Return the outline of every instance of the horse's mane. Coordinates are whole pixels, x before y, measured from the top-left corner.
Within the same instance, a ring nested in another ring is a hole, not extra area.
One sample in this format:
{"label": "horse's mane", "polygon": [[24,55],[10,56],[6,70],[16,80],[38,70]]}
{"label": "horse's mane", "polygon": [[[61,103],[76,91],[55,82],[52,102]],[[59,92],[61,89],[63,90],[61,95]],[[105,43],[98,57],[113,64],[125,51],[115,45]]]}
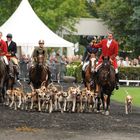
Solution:
{"label": "horse's mane", "polygon": [[114,89],[115,85],[115,71],[112,65],[111,64],[110,60],[108,59],[103,59],[103,63],[101,67],[98,72],[98,82],[100,85],[106,89],[110,89],[110,90]]}

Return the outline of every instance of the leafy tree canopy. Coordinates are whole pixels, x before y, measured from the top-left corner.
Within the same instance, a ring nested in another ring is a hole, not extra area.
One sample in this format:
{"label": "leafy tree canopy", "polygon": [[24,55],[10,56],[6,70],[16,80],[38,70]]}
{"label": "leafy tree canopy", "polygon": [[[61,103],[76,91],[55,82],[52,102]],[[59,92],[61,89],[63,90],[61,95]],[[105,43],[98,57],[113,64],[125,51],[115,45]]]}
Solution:
{"label": "leafy tree canopy", "polygon": [[109,0],[103,1],[105,0],[100,0],[100,3],[98,8],[98,15],[105,21],[108,26],[110,30],[114,32],[115,36],[116,39],[119,40],[120,45],[122,50],[136,50],[136,48],[140,48],[140,40],[139,36],[140,32],[140,1],[138,0]]}
{"label": "leafy tree canopy", "polygon": [[[64,26],[73,29],[73,25],[75,24],[77,18],[84,17],[90,16],[89,15],[87,11],[86,0],[29,0],[30,3],[37,14],[45,24],[49,27],[54,31],[58,30],[60,27]],[[0,0],[0,25],[2,25],[11,15],[15,10],[21,1],[22,0]]]}

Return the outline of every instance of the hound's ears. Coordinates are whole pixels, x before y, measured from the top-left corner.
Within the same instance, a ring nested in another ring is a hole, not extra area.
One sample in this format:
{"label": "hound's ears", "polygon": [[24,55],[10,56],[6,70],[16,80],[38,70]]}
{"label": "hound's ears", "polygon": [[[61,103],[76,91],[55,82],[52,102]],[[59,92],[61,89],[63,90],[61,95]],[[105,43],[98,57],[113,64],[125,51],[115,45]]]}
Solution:
{"label": "hound's ears", "polygon": [[110,59],[109,55],[108,57],[107,57],[109,61]]}
{"label": "hound's ears", "polygon": [[109,61],[110,57],[109,56],[105,57],[106,56],[102,56],[103,61],[106,57]]}
{"label": "hound's ears", "polygon": [[104,60],[104,56],[102,56],[103,61]]}

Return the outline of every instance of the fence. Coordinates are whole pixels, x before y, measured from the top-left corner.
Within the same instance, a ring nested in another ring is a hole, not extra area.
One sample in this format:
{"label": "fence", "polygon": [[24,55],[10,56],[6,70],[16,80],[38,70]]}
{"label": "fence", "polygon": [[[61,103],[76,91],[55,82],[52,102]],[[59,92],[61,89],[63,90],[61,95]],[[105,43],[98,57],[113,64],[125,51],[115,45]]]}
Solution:
{"label": "fence", "polygon": [[129,86],[131,82],[133,85],[134,86],[140,86],[140,80],[119,80],[120,83],[126,83],[126,86]]}

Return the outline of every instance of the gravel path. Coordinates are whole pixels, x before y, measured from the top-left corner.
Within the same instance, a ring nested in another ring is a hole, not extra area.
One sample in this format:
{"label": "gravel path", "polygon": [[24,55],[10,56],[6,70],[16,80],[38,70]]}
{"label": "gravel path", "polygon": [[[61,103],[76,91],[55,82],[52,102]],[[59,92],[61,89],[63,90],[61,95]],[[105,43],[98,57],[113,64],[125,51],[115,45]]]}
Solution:
{"label": "gravel path", "polygon": [[112,103],[111,108],[111,113],[109,116],[105,116],[101,114],[91,113],[64,113],[62,114],[58,112],[55,112],[51,114],[46,113],[19,111],[21,110],[15,111],[1,105],[0,108],[0,131],[1,129],[0,136],[0,140],[21,140],[28,139],[33,140],[31,139],[38,140],[36,139],[44,140],[48,138],[53,140],[69,139],[67,140],[75,139],[80,140],[96,138],[99,139],[104,139],[119,140],[117,139],[127,140],[131,139],[140,140],[140,108],[134,108],[132,114],[126,115],[124,113],[124,104]]}
{"label": "gravel path", "polygon": [[34,112],[20,111],[22,110],[15,111],[6,107],[0,104],[0,140],[91,140],[95,139],[104,140],[140,140],[140,108],[133,107],[133,111],[132,114],[126,115],[124,113],[124,104],[120,104],[113,101],[111,101],[111,111],[109,116],[106,116],[101,114],[93,113],[65,113],[61,114],[60,112],[54,112],[51,114],[40,112]]}

